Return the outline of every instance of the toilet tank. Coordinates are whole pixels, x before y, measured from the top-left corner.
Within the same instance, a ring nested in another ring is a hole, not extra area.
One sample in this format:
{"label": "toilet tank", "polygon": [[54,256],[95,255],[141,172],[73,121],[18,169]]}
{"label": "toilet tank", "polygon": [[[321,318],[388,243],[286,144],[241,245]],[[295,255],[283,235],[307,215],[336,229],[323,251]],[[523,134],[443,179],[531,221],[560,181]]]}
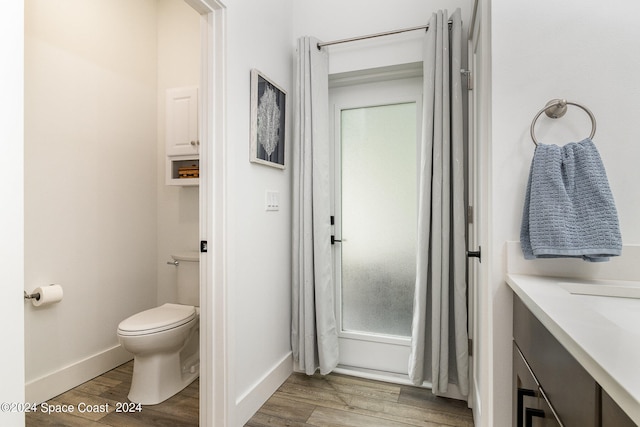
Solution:
{"label": "toilet tank", "polygon": [[200,278],[199,265],[199,252],[184,252],[173,254],[172,257],[177,263],[177,303],[199,307]]}

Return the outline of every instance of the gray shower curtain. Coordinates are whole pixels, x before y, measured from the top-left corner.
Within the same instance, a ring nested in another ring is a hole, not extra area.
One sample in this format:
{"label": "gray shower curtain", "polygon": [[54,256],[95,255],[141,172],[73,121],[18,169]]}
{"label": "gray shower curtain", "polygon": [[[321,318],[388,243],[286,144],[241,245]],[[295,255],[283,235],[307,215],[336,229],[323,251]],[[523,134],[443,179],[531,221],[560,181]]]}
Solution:
{"label": "gray shower curtain", "polygon": [[423,121],[420,147],[418,217],[418,246],[409,376],[416,385],[430,380],[434,394],[446,393],[449,383],[456,383],[461,393],[466,396],[469,390],[466,282],[464,167],[461,71],[462,27],[460,10],[456,10],[451,17],[451,31],[448,30],[447,10],[433,14],[425,38],[424,62]]}
{"label": "gray shower curtain", "polygon": [[338,365],[338,336],[335,313],[332,256],[330,241],[331,232],[330,215],[330,156],[328,112],[328,64],[327,53],[317,49],[318,40],[308,37],[298,39],[297,53],[296,90],[294,112],[293,165],[293,223],[292,332],[291,341],[296,368],[310,375],[319,369],[321,374],[328,374]]}

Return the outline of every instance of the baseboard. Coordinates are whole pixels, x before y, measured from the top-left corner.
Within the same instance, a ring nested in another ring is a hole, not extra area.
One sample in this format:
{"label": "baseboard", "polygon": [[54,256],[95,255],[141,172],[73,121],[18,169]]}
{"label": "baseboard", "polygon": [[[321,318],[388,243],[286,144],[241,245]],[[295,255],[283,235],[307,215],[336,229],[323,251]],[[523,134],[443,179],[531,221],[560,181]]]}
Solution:
{"label": "baseboard", "polygon": [[236,400],[236,411],[235,418],[238,426],[243,426],[260,408],[271,396],[286,380],[293,372],[293,368],[292,353],[290,352],[279,362],[264,376],[258,381],[245,393]]}
{"label": "baseboard", "polygon": [[473,379],[474,385],[473,390],[474,388],[473,397],[472,408],[472,413],[475,426],[480,426],[482,418],[482,406],[480,389],[475,377],[474,375]]}
{"label": "baseboard", "polygon": [[25,396],[26,402],[37,403],[42,403],[116,367],[132,359],[132,354],[123,349],[119,344],[111,348],[65,367],[54,372],[34,380],[30,381],[25,384]]}

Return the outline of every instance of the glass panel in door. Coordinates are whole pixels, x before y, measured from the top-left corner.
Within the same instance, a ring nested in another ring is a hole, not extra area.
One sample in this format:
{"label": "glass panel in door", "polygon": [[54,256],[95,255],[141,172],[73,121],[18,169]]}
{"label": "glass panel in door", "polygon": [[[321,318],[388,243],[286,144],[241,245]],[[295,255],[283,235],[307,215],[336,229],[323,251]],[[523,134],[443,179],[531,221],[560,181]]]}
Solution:
{"label": "glass panel in door", "polygon": [[367,334],[410,337],[415,273],[416,239],[416,102],[341,110],[341,229],[342,233],[341,258],[342,270],[341,297],[342,331],[347,332],[362,332]]}

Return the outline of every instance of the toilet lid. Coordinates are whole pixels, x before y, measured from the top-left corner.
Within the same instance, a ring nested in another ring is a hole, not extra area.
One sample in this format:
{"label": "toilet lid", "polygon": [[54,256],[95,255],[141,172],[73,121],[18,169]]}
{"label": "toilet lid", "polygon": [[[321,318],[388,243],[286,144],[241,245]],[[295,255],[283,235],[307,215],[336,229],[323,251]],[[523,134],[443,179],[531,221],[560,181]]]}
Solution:
{"label": "toilet lid", "polygon": [[195,307],[184,305],[167,303],[159,307],[147,310],[136,314],[124,320],[119,324],[118,333],[125,335],[144,335],[172,329],[187,323],[196,317]]}

